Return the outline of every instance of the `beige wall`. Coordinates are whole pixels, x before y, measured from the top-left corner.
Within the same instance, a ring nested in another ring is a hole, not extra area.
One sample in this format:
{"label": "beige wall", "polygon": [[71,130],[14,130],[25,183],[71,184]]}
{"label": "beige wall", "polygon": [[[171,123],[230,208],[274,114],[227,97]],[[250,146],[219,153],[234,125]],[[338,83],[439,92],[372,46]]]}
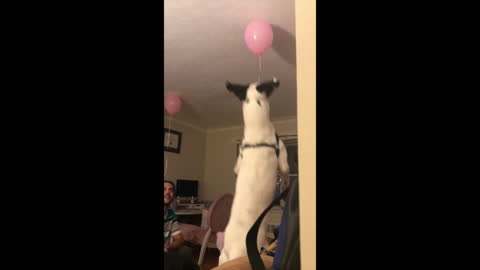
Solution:
{"label": "beige wall", "polygon": [[[167,158],[168,162],[167,174],[165,177],[166,180],[172,180],[176,181],[178,179],[199,180],[199,186],[202,187],[203,183],[206,135],[205,131],[192,125],[174,120],[171,121],[171,129],[178,131],[182,133],[181,149],[180,154],[164,151],[164,169]],[[168,128],[168,117],[164,117],[164,122],[165,128]],[[199,191],[199,196],[202,197],[201,188]]]}
{"label": "beige wall", "polygon": [[297,105],[299,154],[299,196],[300,218],[300,241],[302,270],[317,269],[316,264],[316,191],[316,113],[316,28],[316,1],[314,0],[295,1],[296,33],[297,87]]}
{"label": "beige wall", "polygon": [[[203,199],[210,200],[214,200],[223,194],[228,192],[234,194],[235,188],[235,177],[233,170],[236,160],[236,153],[237,141],[243,137],[243,126],[234,127],[207,131],[205,159],[203,183],[200,188]],[[289,119],[291,120],[275,121],[273,122],[277,132],[280,135],[297,135],[297,123],[296,119]]]}

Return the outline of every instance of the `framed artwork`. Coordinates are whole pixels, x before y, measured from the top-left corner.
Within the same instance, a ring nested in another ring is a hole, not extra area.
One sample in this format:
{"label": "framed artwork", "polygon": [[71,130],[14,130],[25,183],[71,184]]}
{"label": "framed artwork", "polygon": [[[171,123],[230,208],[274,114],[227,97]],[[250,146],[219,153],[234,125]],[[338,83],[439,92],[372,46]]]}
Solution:
{"label": "framed artwork", "polygon": [[182,133],[171,129],[165,128],[164,129],[164,151],[166,151],[176,153],[180,153],[181,145]]}

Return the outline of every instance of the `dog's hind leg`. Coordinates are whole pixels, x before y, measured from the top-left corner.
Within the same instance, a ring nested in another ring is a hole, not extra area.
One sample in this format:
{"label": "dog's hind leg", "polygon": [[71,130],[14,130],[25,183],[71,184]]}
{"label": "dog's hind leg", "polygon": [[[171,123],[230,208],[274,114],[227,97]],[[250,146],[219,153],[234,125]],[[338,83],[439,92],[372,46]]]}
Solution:
{"label": "dog's hind leg", "polygon": [[288,187],[289,183],[289,173],[288,156],[286,148],[282,140],[279,140],[279,154],[278,159],[280,174],[281,180],[282,178],[281,189],[282,191],[286,189]]}

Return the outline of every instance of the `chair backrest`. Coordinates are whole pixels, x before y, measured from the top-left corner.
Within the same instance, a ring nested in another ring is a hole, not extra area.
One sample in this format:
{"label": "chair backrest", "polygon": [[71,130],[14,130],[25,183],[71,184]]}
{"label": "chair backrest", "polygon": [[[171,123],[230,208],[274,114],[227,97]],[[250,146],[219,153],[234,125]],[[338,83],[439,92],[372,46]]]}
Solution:
{"label": "chair backrest", "polygon": [[224,194],[219,198],[214,201],[210,207],[208,213],[208,219],[207,221],[208,225],[212,230],[212,232],[220,232],[224,231],[228,223],[230,217],[230,213],[233,201],[233,194]]}

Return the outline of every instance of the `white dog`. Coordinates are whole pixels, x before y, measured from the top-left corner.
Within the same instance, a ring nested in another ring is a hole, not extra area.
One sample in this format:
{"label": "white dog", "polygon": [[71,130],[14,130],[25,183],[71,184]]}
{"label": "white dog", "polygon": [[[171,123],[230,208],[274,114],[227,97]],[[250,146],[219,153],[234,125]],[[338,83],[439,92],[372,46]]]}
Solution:
{"label": "white dog", "polygon": [[[219,265],[240,257],[247,256],[246,245],[246,235],[256,220],[274,198],[277,176],[277,169],[280,169],[281,179],[288,182],[289,169],[286,149],[282,141],[278,137],[270,120],[270,107],[268,98],[279,83],[274,77],[272,81],[261,83],[253,83],[249,85],[240,85],[227,82],[226,86],[228,90],[234,93],[243,103],[244,135],[238,158],[234,170],[237,175],[236,189],[229,221],[225,231],[224,245],[219,260]],[[259,230],[257,243],[259,251],[265,244],[267,227],[264,220]]]}

